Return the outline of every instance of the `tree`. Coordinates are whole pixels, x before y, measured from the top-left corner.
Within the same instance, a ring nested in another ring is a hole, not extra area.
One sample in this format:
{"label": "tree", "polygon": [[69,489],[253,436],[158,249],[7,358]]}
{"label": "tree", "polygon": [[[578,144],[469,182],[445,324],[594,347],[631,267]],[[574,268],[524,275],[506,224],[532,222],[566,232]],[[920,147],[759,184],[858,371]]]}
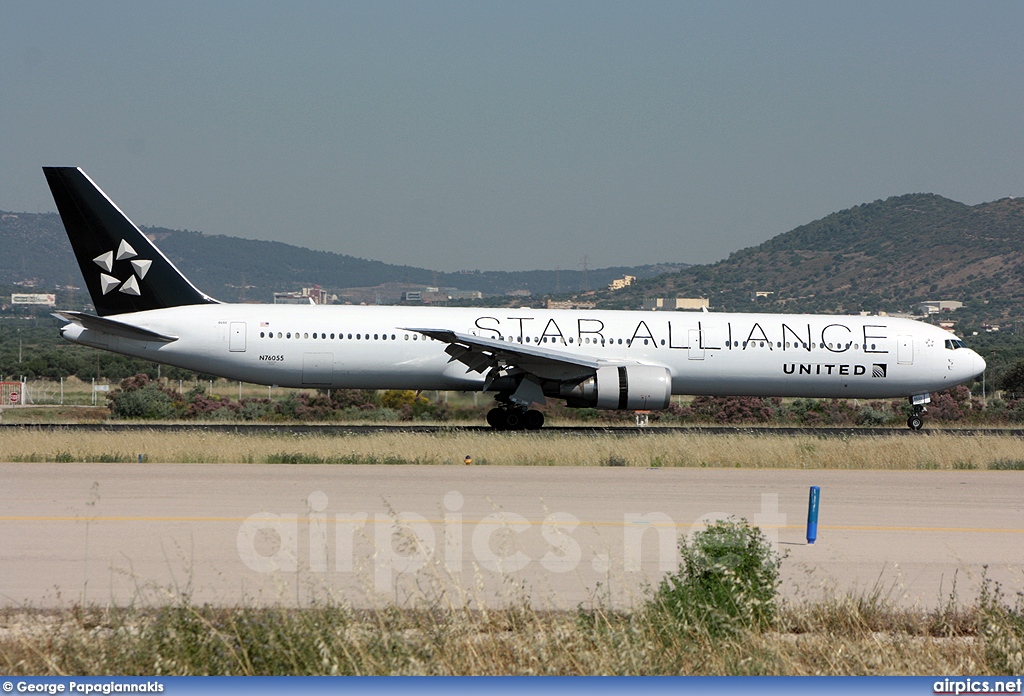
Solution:
{"label": "tree", "polygon": [[1011,398],[1019,398],[1024,397],[1024,360],[1020,360],[1010,367],[1002,376],[999,386]]}

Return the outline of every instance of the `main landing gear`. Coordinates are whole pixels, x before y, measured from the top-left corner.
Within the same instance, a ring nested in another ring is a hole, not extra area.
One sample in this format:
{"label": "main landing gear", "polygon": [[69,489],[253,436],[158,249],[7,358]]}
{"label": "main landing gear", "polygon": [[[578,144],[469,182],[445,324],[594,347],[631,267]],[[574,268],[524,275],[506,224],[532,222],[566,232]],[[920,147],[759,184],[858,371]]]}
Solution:
{"label": "main landing gear", "polygon": [[497,430],[540,430],[544,423],[544,416],[542,412],[532,409],[528,410],[513,406],[494,407],[487,413],[487,421],[490,426]]}

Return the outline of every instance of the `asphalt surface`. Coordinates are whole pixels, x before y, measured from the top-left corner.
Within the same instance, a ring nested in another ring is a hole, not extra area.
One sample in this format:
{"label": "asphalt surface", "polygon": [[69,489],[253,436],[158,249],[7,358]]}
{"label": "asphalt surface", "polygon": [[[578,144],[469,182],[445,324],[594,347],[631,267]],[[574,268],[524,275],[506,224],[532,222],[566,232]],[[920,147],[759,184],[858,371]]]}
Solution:
{"label": "asphalt surface", "polygon": [[[196,431],[263,434],[322,434],[326,435],[390,433],[432,433],[445,432],[498,433],[488,426],[452,425],[406,425],[384,424],[346,425],[323,425],[246,423],[175,423],[171,424],[133,423],[108,423],[34,424],[0,423],[0,433],[18,430],[89,432],[130,432],[145,431],[168,432],[192,432]],[[922,431],[913,431],[904,427],[873,428],[851,427],[803,427],[656,426],[640,427],[625,425],[605,427],[597,426],[546,426],[539,431],[517,431],[521,434],[546,434],[554,436],[567,433],[630,437],[670,433],[711,435],[768,434],[789,436],[852,437],[904,436],[919,437],[931,434],[954,434],[966,436],[991,435],[1024,437],[1024,428],[941,428],[927,422]],[[502,436],[518,434],[501,432]]]}
{"label": "asphalt surface", "polygon": [[[404,605],[432,598],[447,603],[497,606],[526,599],[539,608],[573,609],[581,603],[609,602],[622,608],[643,599],[645,587],[677,564],[675,539],[698,528],[701,521],[732,515],[758,524],[786,557],[782,564],[785,596],[812,598],[837,592],[874,592],[905,605],[936,606],[946,601],[954,585],[961,600],[974,600],[983,570],[1011,596],[1024,587],[1024,473],[1016,471],[837,471],[515,467],[0,463],[0,606],[68,607],[75,603],[165,603],[186,594],[194,601],[224,605],[280,603],[301,605],[330,598],[365,607],[393,601]],[[805,541],[808,489],[813,484],[822,490],[818,538],[812,546]]]}

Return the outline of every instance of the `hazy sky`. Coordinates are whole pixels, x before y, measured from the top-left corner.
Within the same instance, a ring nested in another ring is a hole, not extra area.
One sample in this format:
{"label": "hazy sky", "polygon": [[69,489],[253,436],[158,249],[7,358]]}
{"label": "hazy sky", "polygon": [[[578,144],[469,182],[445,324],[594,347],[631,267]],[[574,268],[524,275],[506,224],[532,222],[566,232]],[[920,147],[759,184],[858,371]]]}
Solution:
{"label": "hazy sky", "polygon": [[931,192],[971,204],[1024,193],[1024,2],[984,2],[541,2],[61,2],[2,0],[0,12],[0,209],[36,212],[54,209],[40,166],[81,165],[136,223],[263,239],[440,270],[578,268],[585,255],[591,267],[671,261],[705,263],[850,205],[911,192]]}

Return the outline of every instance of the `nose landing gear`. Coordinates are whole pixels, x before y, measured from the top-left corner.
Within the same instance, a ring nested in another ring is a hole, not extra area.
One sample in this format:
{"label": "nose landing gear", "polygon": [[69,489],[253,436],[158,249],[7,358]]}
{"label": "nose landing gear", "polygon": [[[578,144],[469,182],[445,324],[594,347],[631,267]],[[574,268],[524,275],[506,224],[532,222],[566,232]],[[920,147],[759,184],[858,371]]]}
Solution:
{"label": "nose landing gear", "polygon": [[927,411],[926,404],[930,402],[930,395],[928,394],[910,396],[910,401],[913,411],[912,415],[908,417],[907,424],[908,428],[914,431],[918,431],[922,429],[923,425],[923,414]]}

